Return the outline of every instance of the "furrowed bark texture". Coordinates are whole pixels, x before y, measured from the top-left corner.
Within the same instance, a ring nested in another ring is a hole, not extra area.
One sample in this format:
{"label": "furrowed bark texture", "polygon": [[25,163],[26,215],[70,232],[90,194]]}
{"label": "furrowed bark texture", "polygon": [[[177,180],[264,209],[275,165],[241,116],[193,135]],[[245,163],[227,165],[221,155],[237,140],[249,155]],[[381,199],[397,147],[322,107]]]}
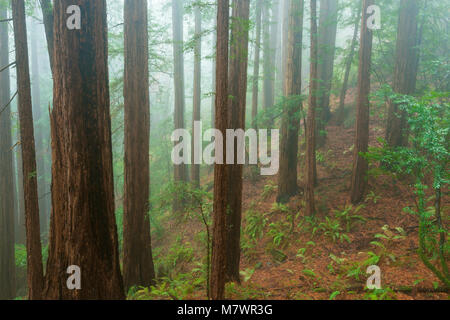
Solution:
{"label": "furrowed bark texture", "polygon": [[367,152],[368,148],[369,132],[369,112],[370,76],[373,32],[367,27],[367,20],[368,16],[367,11],[368,6],[373,5],[373,0],[364,0],[363,6],[360,47],[358,81],[357,104],[356,129],[355,144],[353,158],[353,167],[351,187],[351,203],[357,203],[362,200],[367,184],[367,177],[368,165],[367,160],[359,154],[363,152]]}
{"label": "furrowed bark texture", "polygon": [[[13,155],[11,129],[11,110],[9,106],[4,109],[10,99],[10,75],[9,68],[0,73],[0,176],[0,300],[15,299],[15,259],[14,240],[15,242],[14,217],[15,208],[14,199],[14,192],[12,186],[14,186]],[[0,66],[5,66],[9,64],[8,24],[5,21],[0,24]],[[7,10],[6,5],[0,4],[0,19],[7,19]]]}
{"label": "furrowed bark texture", "polygon": [[[53,109],[51,115],[52,155],[52,206],[50,239],[44,295],[45,299],[124,299],[123,283],[119,265],[118,240],[114,209],[113,170],[112,163],[111,129],[109,105],[106,0],[60,0],[54,2],[54,82]],[[81,30],[68,30],[66,23],[67,17],[66,10],[71,5],[78,5],[81,10]],[[80,267],[81,275],[81,290],[68,290],[67,285],[68,276],[67,268],[73,265]]]}
{"label": "furrowed bark texture", "polygon": [[[416,87],[416,83],[418,64],[418,43],[417,18],[419,10],[418,0],[402,0],[400,4],[400,10],[398,26],[395,67],[393,89],[396,93],[408,95],[414,94]],[[389,146],[394,147],[405,146],[408,141],[407,118],[405,112],[401,110],[399,105],[389,101],[388,116],[386,132],[386,140]]]}
{"label": "furrowed bark texture", "polygon": [[26,232],[28,296],[30,300],[42,299],[43,277],[43,271],[40,235],[39,208],[38,198],[35,145],[33,122],[31,90],[27,42],[27,35],[25,9],[25,5],[23,0],[12,1],[16,60],[18,97],[18,107],[20,123],[20,130],[22,153],[22,163],[24,195],[25,220]]}
{"label": "furrowed bark texture", "polygon": [[[303,20],[304,0],[292,0],[291,3],[289,23],[289,31],[287,51],[286,69],[286,77],[284,87],[285,91],[284,94],[288,101],[283,114],[281,132],[280,161],[277,202],[287,202],[290,197],[296,195],[298,191],[297,176],[297,167],[298,141],[300,122],[300,115],[302,108],[302,102],[297,100],[301,93],[302,88],[301,84],[302,80],[301,74],[302,70],[302,50],[303,28]],[[288,99],[294,97],[294,101]]]}
{"label": "furrowed bark texture", "polygon": [[[231,42],[229,68],[229,80],[228,87],[229,91],[228,128],[235,130],[240,129],[245,130],[246,101],[247,85],[248,51],[249,25],[249,14],[250,0],[241,0],[235,2],[233,8],[231,32]],[[234,138],[234,164],[230,166],[228,171],[229,177],[228,194],[228,203],[230,211],[227,217],[227,280],[234,281],[240,282],[240,275],[239,271],[240,259],[240,245],[241,223],[242,211],[243,165],[238,163],[237,156],[239,147],[236,138]]]}
{"label": "furrowed bark texture", "polygon": [[124,12],[125,60],[124,83],[124,114],[125,132],[124,151],[125,155],[124,194],[123,237],[123,272],[124,284],[126,291],[133,285],[146,287],[150,286],[156,280],[152,255],[149,214],[150,180],[149,147],[150,139],[150,105],[149,96],[148,33],[147,0],[125,0]]}
{"label": "furrowed bark texture", "polygon": [[[228,210],[227,196],[229,181],[226,164],[216,164],[214,174],[214,194],[213,227],[213,236],[211,266],[211,277],[210,281],[211,299],[218,300],[224,299],[225,293],[226,265],[227,260],[226,255],[228,251],[226,242],[227,238],[226,226]],[[226,132],[229,103],[228,90],[228,55],[229,33],[229,0],[218,0],[217,15],[217,45],[216,68],[217,72],[216,83],[216,118],[215,120],[216,128],[222,132]],[[226,160],[226,136],[224,136],[223,146],[223,156]],[[216,142],[216,147],[219,147]]]}

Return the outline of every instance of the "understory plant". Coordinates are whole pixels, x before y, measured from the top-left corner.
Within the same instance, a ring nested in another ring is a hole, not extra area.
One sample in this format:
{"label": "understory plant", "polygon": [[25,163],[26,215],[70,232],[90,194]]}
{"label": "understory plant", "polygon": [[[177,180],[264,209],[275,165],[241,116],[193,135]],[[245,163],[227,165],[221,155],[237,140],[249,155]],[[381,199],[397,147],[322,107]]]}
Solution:
{"label": "understory plant", "polygon": [[[445,226],[448,218],[441,213],[441,196],[442,190],[447,188],[450,179],[449,170],[450,153],[449,149],[450,137],[449,93],[437,93],[433,92],[420,99],[408,96],[395,94],[391,92],[388,96],[392,101],[400,106],[400,110],[408,117],[409,142],[407,146],[395,147],[389,147],[385,142],[382,148],[371,148],[365,156],[369,161],[383,163],[382,168],[398,174],[410,176],[415,180],[412,186],[415,197],[415,205],[404,209],[405,211],[417,216],[419,221],[419,246],[418,253],[425,266],[431,270],[446,287],[450,287],[450,277],[447,262],[450,247],[448,238],[449,233]],[[426,203],[434,199],[434,204],[431,208]],[[431,188],[433,192],[431,197],[425,192]]]}

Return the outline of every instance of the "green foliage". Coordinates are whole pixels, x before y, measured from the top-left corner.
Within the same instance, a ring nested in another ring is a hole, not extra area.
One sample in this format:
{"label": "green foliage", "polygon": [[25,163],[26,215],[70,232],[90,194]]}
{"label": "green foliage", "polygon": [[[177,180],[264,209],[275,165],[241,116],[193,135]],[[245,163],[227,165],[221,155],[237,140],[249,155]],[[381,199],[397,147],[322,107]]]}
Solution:
{"label": "green foliage", "polygon": [[388,287],[387,288],[375,289],[368,289],[367,293],[365,293],[364,298],[367,300],[395,300],[396,296],[394,291]]}
{"label": "green foliage", "polygon": [[356,214],[365,207],[364,205],[360,205],[356,207],[353,207],[353,205],[347,205],[341,210],[336,210],[334,211],[335,217],[339,219],[341,223],[345,225],[346,227],[346,232],[349,233],[354,223],[359,222],[363,222],[367,221],[365,218],[360,215]]}
{"label": "green foliage", "polygon": [[327,217],[325,217],[325,221],[319,224],[318,228],[323,232],[323,234],[334,242],[338,241],[343,242],[344,240],[348,242],[349,243],[351,242],[348,236],[344,233],[339,221],[339,220]]}
{"label": "green foliage", "polygon": [[272,244],[277,247],[283,247],[287,244],[287,240],[290,228],[290,224],[286,222],[282,221],[278,221],[270,224],[269,225],[268,235],[272,238]]}
{"label": "green foliage", "polygon": [[[413,188],[415,196],[415,207],[409,207],[404,210],[419,217],[419,256],[423,262],[446,286],[450,288],[450,276],[446,259],[445,249],[449,247],[448,242],[449,233],[445,229],[440,212],[440,203],[436,201],[435,206],[439,211],[429,209],[426,204],[427,200],[426,191],[430,187],[434,189],[434,193],[440,196],[441,190],[447,186],[450,180],[450,174],[448,168],[450,157],[450,109],[448,101],[449,93],[438,93],[432,92],[420,99],[388,92],[388,97],[395,103],[400,105],[400,109],[407,114],[410,133],[410,142],[408,146],[392,148],[385,144],[380,148],[372,148],[364,156],[372,162],[380,162],[385,164],[385,169],[397,173],[411,176],[415,181]],[[438,259],[441,266],[440,269],[433,264],[433,259]],[[431,177],[433,182],[429,183],[427,177]]]}
{"label": "green foliage", "polygon": [[15,264],[17,268],[26,268],[27,266],[27,255],[26,248],[24,245],[20,244],[15,244]]}
{"label": "green foliage", "polygon": [[262,200],[265,200],[269,198],[278,188],[278,186],[273,182],[268,183],[270,184],[265,185],[263,191],[261,195]]}
{"label": "green foliage", "polygon": [[265,214],[262,214],[258,212],[253,209],[249,209],[245,214],[246,220],[244,232],[250,239],[255,240],[261,239],[263,235],[263,232],[268,220]]}

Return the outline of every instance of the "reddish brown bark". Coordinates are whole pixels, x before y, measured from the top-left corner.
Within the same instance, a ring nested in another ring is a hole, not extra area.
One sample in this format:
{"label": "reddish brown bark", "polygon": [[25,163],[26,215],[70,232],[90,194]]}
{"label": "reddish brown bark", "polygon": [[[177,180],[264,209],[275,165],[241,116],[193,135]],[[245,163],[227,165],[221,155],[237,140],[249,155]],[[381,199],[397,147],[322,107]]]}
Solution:
{"label": "reddish brown bark", "polygon": [[289,31],[287,51],[286,69],[286,77],[284,86],[285,90],[284,94],[288,101],[284,109],[283,114],[281,132],[280,159],[280,164],[278,182],[278,191],[277,202],[286,202],[292,196],[296,195],[298,191],[297,176],[297,165],[298,141],[300,122],[300,115],[302,108],[302,103],[298,99],[301,94],[302,51],[303,27],[303,20],[304,0],[292,0],[291,5],[289,23]]}
{"label": "reddish brown bark", "polygon": [[315,140],[315,129],[318,85],[318,60],[317,37],[317,5],[316,0],[311,0],[311,26],[310,30],[311,35],[310,58],[311,61],[310,66],[310,77],[309,104],[307,116],[306,137],[306,176],[305,191],[306,215],[311,216],[315,214],[315,209],[314,188],[316,176],[316,163]]}
{"label": "reddish brown bark", "polygon": [[339,105],[337,111],[337,123],[342,124],[344,120],[345,114],[345,99],[348,87],[348,83],[351,69],[355,53],[355,49],[358,41],[357,39],[359,26],[361,19],[361,12],[362,0],[359,0],[359,5],[357,9],[355,21],[354,31],[350,47],[350,51],[346,61],[344,78],[342,87],[340,95]]}
{"label": "reddish brown bark", "polygon": [[316,147],[320,147],[324,145],[326,141],[326,137],[325,126],[330,118],[330,94],[333,74],[336,39],[337,28],[338,0],[320,0],[320,7],[319,28],[318,41],[318,76],[320,80],[319,85],[317,102],[318,110],[318,114],[316,126]]}
{"label": "reddish brown bark", "polygon": [[[183,2],[180,0],[172,0],[172,16],[173,38],[174,70],[174,97],[175,101],[174,108],[174,129],[184,129],[185,127],[184,119],[185,105],[184,67],[183,44]],[[182,183],[188,181],[188,170],[185,164],[183,163],[178,165],[174,165],[174,183]],[[184,200],[176,194],[174,195],[173,210],[177,212],[181,211],[184,207]]]}
{"label": "reddish brown bark", "polygon": [[[52,159],[52,206],[49,254],[45,284],[44,297],[48,299],[124,299],[122,276],[120,272],[117,229],[114,213],[114,201],[111,132],[109,102],[107,36],[106,0],[60,0],[54,3],[54,82],[53,109],[51,115]],[[78,5],[81,11],[81,30],[68,30],[66,23],[67,16],[66,11],[70,5]],[[81,290],[69,290],[67,286],[68,275],[67,268],[72,265],[79,266],[81,271]]]}
{"label": "reddish brown bark", "polygon": [[[248,53],[249,21],[249,14],[250,0],[243,0],[239,1],[235,1],[233,7],[231,33],[231,42],[229,66],[229,81],[228,85],[229,93],[228,124],[227,128],[235,130],[240,129],[245,130],[246,101],[247,85]],[[238,151],[238,146],[237,139],[234,137],[234,164],[228,167],[229,181],[227,197],[228,197],[229,212],[227,216],[227,280],[234,281],[240,282],[239,266],[240,264],[240,241],[242,209],[243,165],[238,163],[237,157]]]}
{"label": "reddish brown bark", "polygon": [[54,24],[53,19],[53,10],[51,0],[40,0],[40,3],[42,11],[46,38],[50,64],[51,69],[53,69],[53,49],[54,45],[53,28]]}
{"label": "reddish brown bark", "polygon": [[149,157],[150,119],[148,49],[148,33],[147,0],[126,0],[124,6],[125,67],[124,76],[124,118],[125,132],[124,151],[125,155],[124,192],[123,241],[123,272],[124,284],[126,291],[133,285],[148,287],[154,282],[155,274],[152,256],[149,213],[150,171]]}
{"label": "reddish brown bark", "polygon": [[[194,10],[195,20],[195,36],[194,59],[194,78],[193,111],[193,115],[192,128],[194,128],[194,121],[200,121],[201,113],[201,47],[201,34],[202,30],[201,21],[201,14],[199,6],[196,5]],[[191,180],[192,184],[196,187],[200,187],[200,165],[194,163],[194,159],[195,149],[196,145],[200,146],[200,143],[195,143],[195,139],[196,135],[201,136],[202,132],[195,133],[195,135],[193,131],[191,142],[192,143],[191,150],[191,157],[192,161],[191,168]],[[201,150],[197,150],[197,152],[201,152]]]}
{"label": "reddish brown bark", "polygon": [[18,98],[18,107],[20,123],[20,131],[22,151],[23,184],[24,190],[24,198],[27,252],[27,269],[28,297],[32,300],[42,298],[43,278],[42,253],[41,251],[39,211],[36,166],[35,141],[34,136],[31,91],[29,69],[25,7],[23,0],[12,1],[16,61]]}
{"label": "reddish brown bark", "polygon": [[32,93],[33,115],[36,124],[35,127],[36,152],[37,156],[37,167],[38,189],[40,220],[40,226],[41,234],[47,234],[48,230],[49,210],[47,207],[47,199],[45,181],[45,154],[43,136],[43,129],[41,123],[41,106],[40,102],[41,98],[40,89],[40,83],[39,60],[37,49],[37,35],[36,31],[37,25],[32,22],[31,41],[31,62],[32,84]]}
{"label": "reddish brown bark", "polygon": [[260,57],[261,35],[261,27],[262,5],[262,1],[256,1],[256,29],[255,50],[254,63],[252,85],[252,124],[254,128],[257,128],[256,118],[258,113],[258,107],[259,85],[260,63]]}
{"label": "reddish brown bark", "polygon": [[[214,194],[213,227],[213,236],[211,266],[211,277],[210,281],[211,299],[218,300],[224,299],[225,290],[225,286],[227,243],[226,217],[228,212],[227,194],[228,192],[229,178],[227,172],[227,165],[215,163],[214,176]],[[228,91],[228,66],[229,22],[229,0],[218,0],[217,7],[217,41],[216,68],[217,72],[216,81],[216,115],[215,122],[216,128],[223,133],[226,132],[229,102]],[[223,152],[224,159],[226,159],[226,135],[224,135]]]}
{"label": "reddish brown bark", "polygon": [[[0,73],[0,300],[15,299],[15,256],[14,243],[15,239],[14,218],[15,207],[13,185],[14,187],[13,155],[11,129],[11,113],[10,106],[6,106],[10,100],[10,75],[9,68]],[[0,66],[5,66],[9,64],[8,24],[3,21],[0,25]],[[0,3],[0,20],[7,18],[7,10],[6,5]]]}
{"label": "reddish brown bark", "polygon": [[[418,50],[417,45],[418,43],[417,18],[419,10],[418,0],[402,0],[400,4],[400,10],[398,26],[395,67],[393,89],[396,93],[410,95],[415,93],[418,64]],[[388,116],[386,132],[386,140],[389,146],[394,147],[406,145],[408,141],[407,126],[407,118],[405,112],[401,110],[399,105],[389,101]]]}
{"label": "reddish brown bark", "polygon": [[373,4],[373,0],[363,0],[363,7],[361,32],[360,49],[358,79],[357,104],[356,127],[356,132],[353,159],[353,169],[351,187],[351,199],[352,203],[357,203],[362,200],[367,184],[367,175],[368,165],[367,160],[360,155],[360,153],[367,152],[368,148],[369,132],[369,105],[371,60],[372,50],[372,42],[373,36],[372,31],[368,28],[367,23],[368,14],[366,9]]}

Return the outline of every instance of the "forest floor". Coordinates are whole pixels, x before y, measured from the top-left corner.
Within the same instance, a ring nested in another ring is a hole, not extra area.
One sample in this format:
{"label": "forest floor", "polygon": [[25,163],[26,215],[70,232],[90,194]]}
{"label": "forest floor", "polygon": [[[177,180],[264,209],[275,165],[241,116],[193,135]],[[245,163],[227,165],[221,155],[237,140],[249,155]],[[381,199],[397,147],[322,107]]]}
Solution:
{"label": "forest floor", "polygon": [[[360,207],[349,207],[349,197],[354,135],[354,127],[336,126],[331,123],[327,128],[328,135],[326,145],[317,152],[318,183],[316,193],[316,218],[304,217],[304,203],[302,194],[292,198],[286,206],[276,204],[276,194],[277,176],[252,178],[251,168],[247,167],[244,172],[241,269],[241,284],[227,284],[227,298],[232,299],[443,299],[449,299],[450,295],[431,271],[424,266],[417,253],[418,243],[418,218],[402,209],[414,205],[414,197],[408,179],[382,174],[369,176],[367,197]],[[166,230],[165,236],[153,241],[157,274],[167,277],[152,290],[141,290],[131,295],[130,299],[205,299],[205,228],[199,218],[187,217],[164,222]],[[369,265],[377,265],[381,271],[381,290],[371,291],[365,289],[367,277],[366,270]],[[374,120],[370,126],[370,146],[378,146],[377,137],[384,137],[383,120]],[[348,230],[345,222],[335,216],[348,208],[351,223]],[[443,202],[444,214],[448,216],[449,201],[448,192],[444,192]],[[303,184],[303,168],[300,160],[299,167],[299,186]],[[212,178],[210,173],[202,183],[210,183]],[[303,159],[301,147],[298,158]]]}

